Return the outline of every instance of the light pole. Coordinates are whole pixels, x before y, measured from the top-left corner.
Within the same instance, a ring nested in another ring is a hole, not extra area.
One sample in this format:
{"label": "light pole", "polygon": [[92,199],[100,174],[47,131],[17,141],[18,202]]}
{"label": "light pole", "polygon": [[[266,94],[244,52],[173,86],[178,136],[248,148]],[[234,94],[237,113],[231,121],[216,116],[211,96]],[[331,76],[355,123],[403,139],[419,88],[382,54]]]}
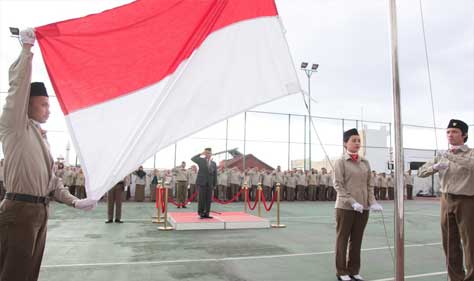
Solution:
{"label": "light pole", "polygon": [[308,101],[309,99],[308,105],[309,123],[308,121],[309,127],[308,137],[309,145],[309,169],[310,171],[312,167],[311,150],[312,145],[311,138],[312,121],[311,108],[311,77],[313,73],[317,71],[319,64],[313,64],[312,63],[311,68],[308,68],[309,63],[307,62],[302,62],[301,64],[301,68],[305,73],[308,79]]}

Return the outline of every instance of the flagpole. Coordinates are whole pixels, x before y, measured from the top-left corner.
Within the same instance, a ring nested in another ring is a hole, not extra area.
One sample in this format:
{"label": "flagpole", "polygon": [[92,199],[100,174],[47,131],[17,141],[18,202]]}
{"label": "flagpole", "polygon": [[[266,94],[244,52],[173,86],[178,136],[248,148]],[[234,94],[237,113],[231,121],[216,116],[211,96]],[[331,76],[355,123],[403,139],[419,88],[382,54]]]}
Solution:
{"label": "flagpole", "polygon": [[390,18],[391,40],[391,53],[392,75],[393,106],[394,110],[395,151],[395,210],[394,214],[395,228],[395,254],[396,258],[395,273],[395,281],[404,281],[404,197],[403,176],[404,166],[402,144],[401,111],[399,74],[398,57],[397,19],[396,12],[396,0],[390,0]]}

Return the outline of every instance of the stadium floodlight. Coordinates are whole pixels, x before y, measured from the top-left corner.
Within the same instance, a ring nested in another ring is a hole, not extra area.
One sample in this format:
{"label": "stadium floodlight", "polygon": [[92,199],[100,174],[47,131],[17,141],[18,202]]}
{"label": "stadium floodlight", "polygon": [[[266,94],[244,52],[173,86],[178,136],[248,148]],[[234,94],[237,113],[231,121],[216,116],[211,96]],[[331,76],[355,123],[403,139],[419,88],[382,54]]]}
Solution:
{"label": "stadium floodlight", "polygon": [[308,65],[308,63],[306,62],[302,62],[301,65],[301,69],[306,69]]}
{"label": "stadium floodlight", "polygon": [[312,71],[316,71],[318,69],[319,65],[320,64],[312,64],[312,68],[311,69]]}

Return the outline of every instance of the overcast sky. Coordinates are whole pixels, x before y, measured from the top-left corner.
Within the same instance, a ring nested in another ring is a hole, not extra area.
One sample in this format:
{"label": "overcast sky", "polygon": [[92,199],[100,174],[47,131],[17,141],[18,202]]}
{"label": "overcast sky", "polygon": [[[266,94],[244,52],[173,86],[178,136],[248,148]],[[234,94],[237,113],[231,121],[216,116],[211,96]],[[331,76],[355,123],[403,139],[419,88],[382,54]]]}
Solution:
{"label": "overcast sky", "polygon": [[[361,119],[392,122],[392,102],[388,6],[388,0],[276,0],[286,31],[286,36],[297,68],[302,60],[320,64],[319,70],[312,78],[312,96],[318,102],[313,104],[313,115]],[[445,128],[450,118],[458,118],[474,125],[474,0],[423,0],[427,46],[432,78],[432,85],[437,126]],[[418,0],[398,0],[399,51],[402,103],[402,117],[404,123],[432,126],[433,121],[420,13],[420,4]],[[9,37],[8,26],[16,26],[22,28],[33,27],[98,12],[130,2],[123,0],[96,1],[84,0],[32,0],[0,0],[0,91],[5,92],[8,88],[8,68],[20,52],[18,42]],[[305,109],[300,95],[285,98],[257,108],[259,110],[305,114]],[[38,45],[34,47],[35,56],[33,70],[33,80],[46,82],[49,92],[53,93],[44,66]],[[52,114],[46,127],[50,132],[66,130],[63,116],[56,101],[52,99]],[[307,77],[298,71],[303,89],[307,88]]]}

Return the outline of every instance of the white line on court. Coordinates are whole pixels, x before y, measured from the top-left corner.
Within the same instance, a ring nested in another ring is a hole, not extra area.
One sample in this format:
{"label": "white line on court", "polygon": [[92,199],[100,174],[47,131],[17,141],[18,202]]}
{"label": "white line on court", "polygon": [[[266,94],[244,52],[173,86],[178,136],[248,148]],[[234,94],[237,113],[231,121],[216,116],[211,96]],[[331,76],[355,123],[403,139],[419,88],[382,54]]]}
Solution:
{"label": "white line on court", "polygon": [[[435,276],[440,275],[444,275],[448,273],[445,271],[442,272],[435,272],[422,274],[414,275],[405,276],[404,278],[407,279],[411,279],[423,277]],[[372,281],[391,281],[396,279],[393,277],[390,278],[388,278],[373,280],[369,280]]]}
{"label": "white line on court", "polygon": [[[290,254],[278,255],[256,256],[228,257],[222,258],[200,259],[189,259],[162,261],[153,261],[131,262],[102,263],[73,264],[45,265],[40,267],[46,269],[51,268],[79,267],[89,267],[108,266],[131,265],[148,265],[152,264],[156,265],[163,264],[188,263],[205,262],[220,262],[242,260],[272,259],[277,258],[297,257],[306,256],[315,256],[320,255],[333,254],[335,251],[325,251],[321,252],[314,252],[304,253]],[[428,243],[424,244],[415,244],[405,245],[405,248],[421,247],[437,245],[441,245],[441,243]],[[360,250],[366,252],[372,251],[385,250],[389,248],[385,246],[386,247],[368,248]]]}

